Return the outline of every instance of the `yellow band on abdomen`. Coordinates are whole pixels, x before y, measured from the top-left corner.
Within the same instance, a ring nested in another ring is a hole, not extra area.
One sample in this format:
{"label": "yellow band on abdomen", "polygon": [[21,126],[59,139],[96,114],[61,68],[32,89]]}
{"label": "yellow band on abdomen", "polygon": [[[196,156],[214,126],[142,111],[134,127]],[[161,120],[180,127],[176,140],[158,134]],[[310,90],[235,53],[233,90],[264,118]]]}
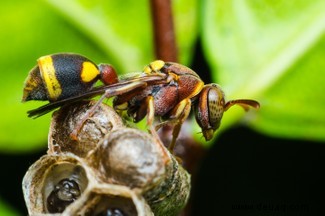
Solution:
{"label": "yellow band on abdomen", "polygon": [[58,99],[62,92],[62,89],[60,84],[56,76],[56,72],[54,67],[52,58],[49,54],[49,56],[45,56],[38,59],[38,63],[40,70],[40,72],[44,82],[44,84],[48,92],[49,97],[50,101],[54,101]]}
{"label": "yellow band on abdomen", "polygon": [[81,80],[86,83],[90,82],[95,80],[96,78],[100,73],[96,66],[93,63],[85,61],[82,65],[81,76]]}

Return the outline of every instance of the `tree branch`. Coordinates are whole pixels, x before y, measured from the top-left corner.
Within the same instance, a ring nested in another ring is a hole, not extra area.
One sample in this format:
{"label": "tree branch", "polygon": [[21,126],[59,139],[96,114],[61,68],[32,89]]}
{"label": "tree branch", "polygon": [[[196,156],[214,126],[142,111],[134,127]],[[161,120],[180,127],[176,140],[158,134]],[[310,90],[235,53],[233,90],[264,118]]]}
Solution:
{"label": "tree branch", "polygon": [[173,18],[171,4],[171,0],[150,0],[151,9],[152,17],[152,22],[154,34],[154,42],[155,54],[156,58],[161,60],[168,61],[177,62],[178,58],[177,57],[177,50],[174,29]]}

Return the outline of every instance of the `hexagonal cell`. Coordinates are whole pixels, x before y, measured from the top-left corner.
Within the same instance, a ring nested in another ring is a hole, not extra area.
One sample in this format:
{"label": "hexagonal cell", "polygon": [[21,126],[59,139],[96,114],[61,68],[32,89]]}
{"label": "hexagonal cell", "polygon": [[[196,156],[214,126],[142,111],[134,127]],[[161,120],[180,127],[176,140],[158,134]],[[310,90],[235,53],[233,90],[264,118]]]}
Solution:
{"label": "hexagonal cell", "polygon": [[154,215],[145,200],[140,194],[137,190],[133,190],[124,186],[105,183],[101,184],[97,184],[93,185],[86,190],[80,198],[74,204],[69,206],[63,214],[70,215],[93,215],[104,216],[110,215],[125,216],[129,215],[146,216]]}
{"label": "hexagonal cell", "polygon": [[81,157],[85,157],[89,152],[95,148],[100,140],[112,130],[123,127],[123,123],[121,118],[114,110],[114,109],[104,104],[99,105],[91,116],[85,121],[77,134],[77,140],[72,139],[71,135],[72,131],[76,129],[80,122],[96,102],[97,101],[83,101],[63,107],[54,113],[51,123],[48,142],[49,148],[48,154],[55,154],[63,152],[70,152]]}
{"label": "hexagonal cell", "polygon": [[63,212],[65,208],[79,198],[86,189],[89,183],[90,179],[92,179],[91,174],[89,173],[87,165],[77,157],[71,154],[66,154],[62,155],[45,155],[37,161],[30,167],[23,180],[23,192],[29,215],[35,215],[43,213],[59,213]]}

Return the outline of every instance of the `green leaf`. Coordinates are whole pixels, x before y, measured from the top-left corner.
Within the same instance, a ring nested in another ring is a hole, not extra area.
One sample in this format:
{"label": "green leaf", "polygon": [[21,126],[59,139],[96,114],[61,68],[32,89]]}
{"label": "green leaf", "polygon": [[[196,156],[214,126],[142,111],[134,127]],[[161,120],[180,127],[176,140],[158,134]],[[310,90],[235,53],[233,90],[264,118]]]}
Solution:
{"label": "green leaf", "polygon": [[254,128],[275,136],[293,137],[305,139],[321,140],[325,140],[325,99],[324,95],[325,89],[325,80],[323,68],[325,68],[325,37],[323,37],[314,47],[304,54],[303,58],[296,62],[279,81],[275,83],[273,88],[266,92],[264,96],[264,100],[265,108],[261,109],[253,123]]}
{"label": "green leaf", "polygon": [[[133,1],[134,0],[120,1],[106,1],[96,0],[92,1],[78,0],[72,0],[68,1],[62,0],[48,0],[48,2],[64,16],[68,20],[76,26],[97,44],[106,54],[112,58],[112,63],[124,72],[137,71],[142,70],[142,68],[154,59],[153,44],[153,38],[151,18],[149,1],[145,0]],[[191,50],[195,41],[197,33],[197,21],[196,0],[187,1],[183,0],[181,1],[175,1],[174,8],[176,33],[180,51],[180,58],[182,62],[187,62],[192,55]],[[188,21],[191,21],[189,25]]]}
{"label": "green leaf", "polygon": [[5,202],[1,199],[0,200],[0,216],[14,216],[19,215],[18,212],[17,212]]}
{"label": "green leaf", "polygon": [[[26,111],[45,104],[45,102],[29,102],[25,104],[20,103],[24,81],[30,69],[36,64],[36,60],[41,56],[59,52],[73,52],[82,54],[96,62],[104,62],[111,63],[121,73],[142,70],[145,65],[154,60],[153,52],[152,29],[149,2],[144,0],[138,1],[81,1],[73,0],[65,1],[61,0],[33,1],[14,0],[2,2],[0,10],[1,26],[2,33],[0,35],[1,44],[0,63],[0,87],[2,103],[0,110],[2,114],[0,124],[0,151],[14,152],[27,151],[46,146],[48,129],[50,122],[50,114],[35,120],[27,118]],[[195,0],[179,0],[174,2],[175,22],[180,60],[187,65],[193,54],[192,50],[198,33],[197,26],[197,4]]]}
{"label": "green leaf", "polygon": [[[325,23],[325,2],[321,0],[311,1],[298,0],[290,1],[233,1],[223,0],[219,1],[207,0],[203,8],[203,43],[207,58],[213,70],[213,79],[222,85],[228,99],[249,98],[257,99],[261,104],[261,109],[250,113],[245,120],[253,122],[254,128],[272,135],[286,137],[305,138],[325,140],[325,118],[323,112],[325,108],[323,93],[325,89],[325,76],[321,74],[324,63],[324,45],[323,38]],[[244,112],[231,109],[225,113],[222,126],[225,128],[237,121],[243,116]]]}
{"label": "green leaf", "polygon": [[133,71],[140,70],[153,59],[152,39],[149,9],[148,1],[122,1],[104,1],[96,0],[92,1],[76,0],[67,1],[61,0],[48,0],[47,2],[55,8],[61,15],[75,26],[103,50],[112,60],[113,65],[125,72],[126,71]]}

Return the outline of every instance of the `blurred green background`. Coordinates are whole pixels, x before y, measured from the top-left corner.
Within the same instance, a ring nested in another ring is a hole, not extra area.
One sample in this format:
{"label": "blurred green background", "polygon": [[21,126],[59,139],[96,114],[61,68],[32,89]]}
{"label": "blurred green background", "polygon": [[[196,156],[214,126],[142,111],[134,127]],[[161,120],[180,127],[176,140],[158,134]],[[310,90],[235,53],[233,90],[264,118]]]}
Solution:
{"label": "blurred green background", "polygon": [[[310,141],[321,144],[325,141],[325,78],[324,74],[325,62],[325,0],[307,1],[303,0],[283,1],[274,1],[182,0],[172,0],[177,43],[180,63],[190,66],[198,62],[195,52],[199,52],[210,71],[195,70],[202,77],[209,72],[212,80],[222,86],[228,99],[249,98],[259,100],[262,109],[245,114],[241,108],[233,108],[225,114],[219,134],[235,124],[241,123],[266,136],[290,140]],[[0,85],[1,99],[0,142],[1,160],[7,171],[15,171],[10,161],[19,158],[29,158],[20,165],[26,170],[40,155],[45,153],[47,136],[50,119],[50,114],[35,120],[27,118],[26,112],[45,103],[38,102],[20,103],[24,81],[29,71],[33,67],[40,56],[60,52],[73,52],[82,54],[98,63],[104,62],[113,64],[120,74],[139,70],[154,59],[149,1],[142,0],[136,1],[100,1],[64,0],[31,1],[13,0],[1,2],[0,13],[1,21],[0,48]],[[24,206],[5,199],[7,192],[0,193],[0,215],[13,215],[26,214],[16,206]],[[204,142],[201,136],[196,134],[201,130],[193,123],[193,136],[204,145],[213,144]],[[22,195],[18,183],[10,196],[15,196],[21,203]],[[243,144],[253,142],[254,138],[239,141]],[[6,184],[10,181],[10,175],[4,173],[7,179]],[[33,155],[35,160],[30,159],[27,155]],[[15,179],[17,183],[22,179]],[[195,48],[199,45],[199,51]]]}

